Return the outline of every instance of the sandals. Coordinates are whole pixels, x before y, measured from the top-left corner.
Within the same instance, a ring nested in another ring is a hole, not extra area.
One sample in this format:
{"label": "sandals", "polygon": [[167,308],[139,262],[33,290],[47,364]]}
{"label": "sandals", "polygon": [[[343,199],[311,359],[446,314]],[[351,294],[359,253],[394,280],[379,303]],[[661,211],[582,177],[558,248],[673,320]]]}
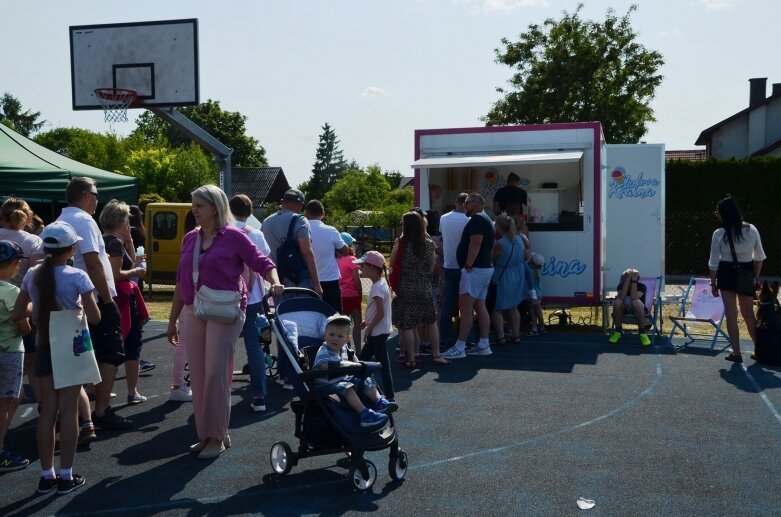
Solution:
{"label": "sandals", "polygon": [[519,344],[522,342],[520,336],[514,336],[516,337],[512,337],[510,343],[513,344]]}
{"label": "sandals", "polygon": [[451,364],[449,363],[451,362],[444,358],[440,355],[436,356],[432,356],[432,363],[436,365],[444,365]]}
{"label": "sandals", "polygon": [[413,361],[411,362],[406,362],[405,365],[407,368],[411,370],[415,370],[417,367],[416,363]]}
{"label": "sandals", "polygon": [[501,337],[503,338],[496,339],[492,344],[491,342],[491,346],[503,346],[507,344],[508,342],[506,337]]}
{"label": "sandals", "polygon": [[742,355],[738,354],[731,353],[726,356],[725,355],[725,360],[737,363],[741,363],[743,362]]}

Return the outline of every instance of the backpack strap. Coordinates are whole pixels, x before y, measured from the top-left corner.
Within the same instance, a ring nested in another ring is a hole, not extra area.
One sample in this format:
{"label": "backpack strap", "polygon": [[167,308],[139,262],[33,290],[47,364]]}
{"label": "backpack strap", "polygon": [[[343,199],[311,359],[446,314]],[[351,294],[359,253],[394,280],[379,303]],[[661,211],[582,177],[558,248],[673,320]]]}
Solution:
{"label": "backpack strap", "polygon": [[294,235],[295,230],[295,226],[297,222],[301,216],[296,214],[294,214],[290,221],[288,230],[286,240],[292,239]]}

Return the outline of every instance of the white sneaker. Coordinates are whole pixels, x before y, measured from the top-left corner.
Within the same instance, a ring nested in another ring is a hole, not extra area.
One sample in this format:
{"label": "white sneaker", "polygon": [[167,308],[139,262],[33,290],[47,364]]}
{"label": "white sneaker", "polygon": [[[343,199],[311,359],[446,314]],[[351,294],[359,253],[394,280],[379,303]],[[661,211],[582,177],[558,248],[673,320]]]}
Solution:
{"label": "white sneaker", "polygon": [[192,402],[192,389],[188,386],[181,386],[178,388],[171,390],[169,400],[177,402]]}
{"label": "white sneaker", "polygon": [[453,346],[441,354],[442,357],[449,360],[452,359],[458,359],[465,358],[466,354],[463,349],[459,349]]}
{"label": "white sneaker", "polygon": [[491,350],[490,346],[482,347],[474,346],[468,349],[464,352],[468,355],[477,356],[487,356],[492,354],[492,350]]}

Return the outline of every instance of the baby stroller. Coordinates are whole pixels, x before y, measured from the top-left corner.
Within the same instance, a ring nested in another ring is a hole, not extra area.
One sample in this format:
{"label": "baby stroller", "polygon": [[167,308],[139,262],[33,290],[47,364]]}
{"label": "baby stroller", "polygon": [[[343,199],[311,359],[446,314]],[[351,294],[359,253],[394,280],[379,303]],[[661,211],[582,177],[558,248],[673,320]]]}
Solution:
{"label": "baby stroller", "polygon": [[275,312],[270,309],[267,295],[263,300],[263,307],[279,346],[279,371],[293,385],[299,400],[291,401],[291,408],[295,415],[295,436],[300,441],[295,452],[288,443],[281,441],[274,444],[270,452],[270,462],[275,474],[286,475],[302,458],[340,453],[348,455],[351,463],[348,476],[354,488],[359,491],[370,490],[377,477],[377,469],[373,462],[364,458],[364,452],[389,449],[388,475],[395,481],[403,481],[407,470],[407,455],[399,446],[392,413],[386,421],[377,427],[361,427],[359,415],[336,395],[323,395],[315,388],[314,379],[322,376],[345,375],[369,375],[379,367],[378,363],[365,363],[361,365],[328,370],[310,370],[315,355],[323,340],[325,320],[336,312],[312,290],[299,288],[286,288],[283,296],[277,298]]}

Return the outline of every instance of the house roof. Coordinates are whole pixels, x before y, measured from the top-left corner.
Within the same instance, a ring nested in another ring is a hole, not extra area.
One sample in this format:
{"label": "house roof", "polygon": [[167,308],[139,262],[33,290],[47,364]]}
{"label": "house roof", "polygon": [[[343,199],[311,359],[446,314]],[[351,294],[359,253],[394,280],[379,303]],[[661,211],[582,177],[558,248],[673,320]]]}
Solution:
{"label": "house roof", "polygon": [[707,145],[712,134],[718,129],[730,122],[744,116],[757,107],[766,105],[775,100],[781,98],[781,92],[779,92],[766,98],[760,103],[753,107],[748,107],[744,109],[708,128],[702,131],[694,145]]}
{"label": "house roof", "polygon": [[671,150],[665,151],[665,155],[666,161],[675,160],[704,161],[707,157],[707,153],[705,149],[696,149],[692,150]]}
{"label": "house roof", "polygon": [[269,202],[277,201],[281,199],[283,195],[290,187],[281,167],[237,167],[232,169],[231,185],[233,193],[244,193],[251,199],[254,207],[264,206]]}
{"label": "house roof", "polygon": [[781,146],[781,139],[779,139],[766,146],[754,152],[751,156],[763,156],[773,151]]}

